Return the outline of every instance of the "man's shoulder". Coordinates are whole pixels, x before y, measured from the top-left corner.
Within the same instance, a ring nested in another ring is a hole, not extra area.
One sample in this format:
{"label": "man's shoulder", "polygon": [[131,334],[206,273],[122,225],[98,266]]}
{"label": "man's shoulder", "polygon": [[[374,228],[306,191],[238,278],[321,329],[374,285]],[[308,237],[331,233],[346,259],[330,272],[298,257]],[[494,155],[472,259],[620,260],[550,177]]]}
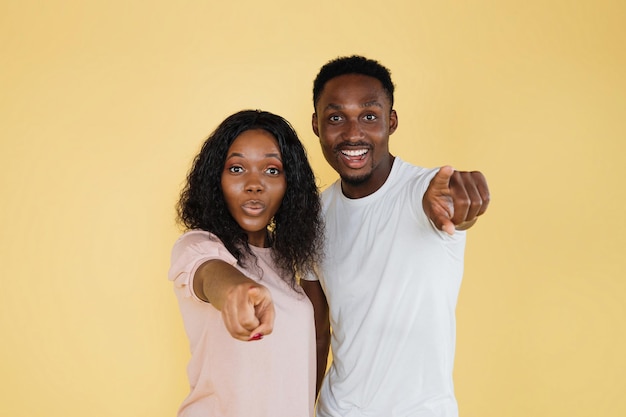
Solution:
{"label": "man's shoulder", "polygon": [[405,160],[400,157],[395,157],[394,163],[394,167],[399,171],[404,172],[409,172],[415,175],[419,175],[429,171],[429,169]]}
{"label": "man's shoulder", "polygon": [[399,157],[395,158],[392,174],[390,178],[403,186],[409,183],[420,183],[429,182],[435,174],[438,168],[427,168],[413,164],[404,160]]}
{"label": "man's shoulder", "polygon": [[337,179],[336,181],[332,183],[326,188],[321,192],[321,196],[322,200],[328,199],[329,197],[335,193],[337,189],[341,189],[340,185],[339,185],[341,180]]}

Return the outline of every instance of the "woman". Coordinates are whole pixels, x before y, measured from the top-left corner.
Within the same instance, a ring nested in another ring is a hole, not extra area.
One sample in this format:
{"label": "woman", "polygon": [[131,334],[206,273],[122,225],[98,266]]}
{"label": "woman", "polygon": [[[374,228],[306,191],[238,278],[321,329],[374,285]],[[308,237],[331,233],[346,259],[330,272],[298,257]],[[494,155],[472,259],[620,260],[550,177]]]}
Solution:
{"label": "woman", "polygon": [[[247,110],[236,113],[224,120],[206,141],[194,161],[178,204],[178,218],[187,230],[173,246],[169,278],[173,282],[189,341],[192,356],[187,369],[191,391],[179,409],[179,417],[214,416],[255,416],[288,417],[313,416],[316,389],[324,370],[328,346],[327,305],[318,281],[303,281],[300,287],[296,277],[312,273],[321,255],[322,225],[318,192],[305,150],[292,127],[283,118],[267,112]],[[316,371],[316,336],[322,342]]]}

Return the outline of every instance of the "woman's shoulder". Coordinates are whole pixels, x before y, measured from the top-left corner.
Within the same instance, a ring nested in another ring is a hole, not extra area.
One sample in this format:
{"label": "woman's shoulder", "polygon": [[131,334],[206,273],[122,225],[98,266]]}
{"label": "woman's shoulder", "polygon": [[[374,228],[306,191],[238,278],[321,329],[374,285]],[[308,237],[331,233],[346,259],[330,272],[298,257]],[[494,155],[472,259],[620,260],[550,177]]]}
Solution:
{"label": "woman's shoulder", "polygon": [[184,233],[178,238],[173,247],[172,252],[173,256],[180,256],[184,254],[188,256],[196,254],[196,256],[205,256],[210,253],[214,256],[218,253],[222,257],[232,261],[234,258],[227,250],[221,240],[215,235],[209,232],[202,230],[189,230]]}
{"label": "woman's shoulder", "polygon": [[207,231],[196,229],[192,230],[189,230],[183,233],[177,240],[175,244],[176,246],[180,243],[190,244],[195,243],[208,242],[206,241],[221,243],[220,239],[215,235]]}

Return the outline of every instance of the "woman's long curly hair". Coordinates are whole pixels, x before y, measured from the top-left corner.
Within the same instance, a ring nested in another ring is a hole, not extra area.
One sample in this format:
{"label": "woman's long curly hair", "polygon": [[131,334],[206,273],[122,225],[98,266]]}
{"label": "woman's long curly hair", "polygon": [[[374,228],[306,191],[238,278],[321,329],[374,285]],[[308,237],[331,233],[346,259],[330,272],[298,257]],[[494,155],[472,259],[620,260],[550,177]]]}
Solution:
{"label": "woman's long curly hair", "polygon": [[247,235],[230,214],[226,204],[221,186],[221,178],[228,150],[236,138],[245,131],[262,128],[276,138],[281,153],[287,187],[281,204],[268,231],[274,261],[284,274],[283,279],[294,287],[298,276],[314,272],[314,268],[321,258],[323,234],[319,193],[313,172],[308,161],[306,151],[292,126],[280,116],[261,110],[244,110],[227,117],[207,139],[193,162],[177,205],[178,220],[187,230],[198,229],[207,231],[217,236],[242,267],[246,265],[247,256],[255,258],[248,244]]}

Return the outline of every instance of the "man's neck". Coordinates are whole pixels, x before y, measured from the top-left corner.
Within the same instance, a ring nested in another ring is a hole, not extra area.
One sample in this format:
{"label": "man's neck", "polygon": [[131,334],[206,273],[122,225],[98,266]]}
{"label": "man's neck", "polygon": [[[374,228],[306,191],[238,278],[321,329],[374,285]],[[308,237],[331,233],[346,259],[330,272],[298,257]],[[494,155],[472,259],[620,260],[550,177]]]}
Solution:
{"label": "man's neck", "polygon": [[376,169],[368,179],[361,183],[357,184],[352,184],[342,179],[341,182],[342,192],[345,197],[352,199],[357,199],[365,197],[374,193],[380,189],[383,186],[390,174],[395,158],[392,154],[389,154],[388,160],[384,163],[379,164]]}

